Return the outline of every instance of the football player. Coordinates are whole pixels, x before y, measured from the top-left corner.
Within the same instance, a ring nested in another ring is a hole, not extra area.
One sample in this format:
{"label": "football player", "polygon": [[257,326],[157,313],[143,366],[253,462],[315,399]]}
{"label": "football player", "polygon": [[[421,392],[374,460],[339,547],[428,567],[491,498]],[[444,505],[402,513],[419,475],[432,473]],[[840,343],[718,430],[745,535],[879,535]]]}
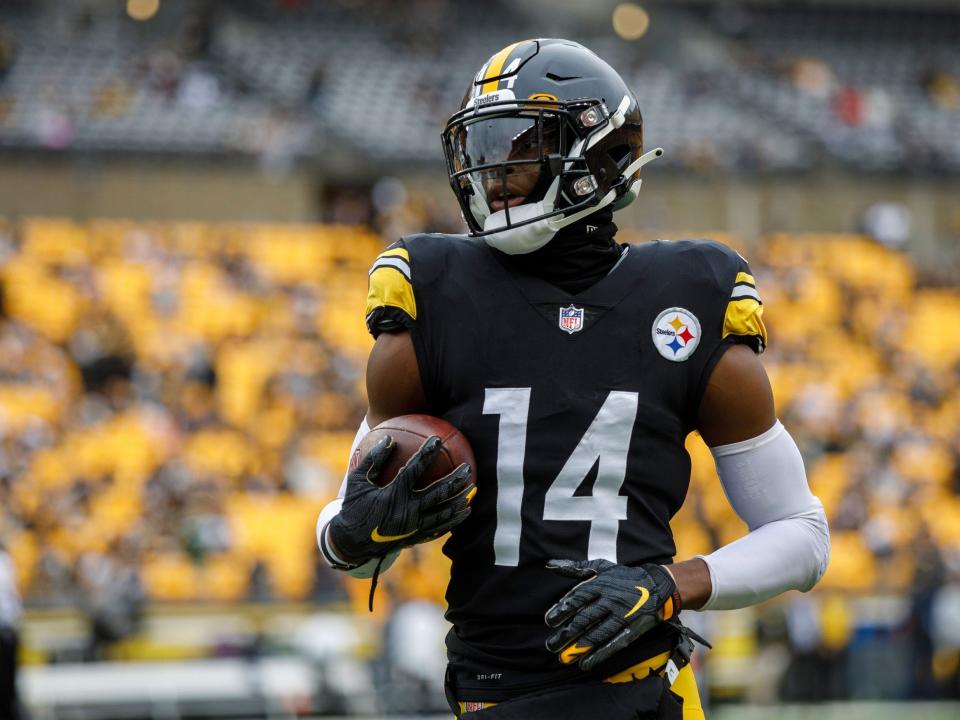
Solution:
{"label": "football player", "polygon": [[[681,610],[744,608],[790,589],[810,590],[826,569],[830,540],[822,505],[810,492],[798,448],[776,417],[770,385],[759,357],[767,341],[760,296],[746,260],[723,245],[705,241],[655,242],[633,246],[616,243],[613,213],[637,198],[640,168],[662,151],[643,151],[641,115],[636,98],[615,70],[588,49],[567,40],[539,39],[510,44],[483,64],[442,135],[450,182],[469,228],[469,236],[419,235],[402,238],[381,254],[370,269],[367,323],[376,340],[367,369],[369,411],[356,439],[391,416],[422,412],[446,418],[465,433],[476,454],[476,468],[457,470],[426,494],[413,491],[414,481],[437,448],[430,439],[394,481],[381,490],[369,482],[393,447],[384,440],[346,478],[340,498],[325,508],[318,522],[318,541],[330,565],[362,578],[387,567],[401,548],[453,529],[443,548],[452,561],[448,592],[448,694],[455,712],[463,718],[704,717],[690,667],[690,633],[679,621]],[[669,521],[685,500],[691,470],[684,439],[695,430],[710,445],[724,491],[750,532],[707,556],[677,561]]]}

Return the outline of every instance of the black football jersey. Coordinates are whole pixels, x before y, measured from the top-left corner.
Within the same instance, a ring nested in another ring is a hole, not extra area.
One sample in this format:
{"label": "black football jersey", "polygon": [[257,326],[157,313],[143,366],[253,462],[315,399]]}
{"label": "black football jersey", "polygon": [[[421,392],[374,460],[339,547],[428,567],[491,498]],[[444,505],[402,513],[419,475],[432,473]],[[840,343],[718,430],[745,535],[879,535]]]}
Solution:
{"label": "black football jersey", "polygon": [[[623,564],[672,563],[675,547],[669,523],[686,498],[691,464],[685,448],[709,374],[730,342],[746,342],[760,353],[766,341],[760,298],[746,261],[728,247],[708,241],[662,241],[626,247],[619,262],[604,279],[574,296],[538,278],[512,269],[508,258],[478,239],[433,234],[406,237],[380,255],[371,269],[367,321],[372,334],[409,328],[430,412],[461,428],[475,451],[477,492],[469,519],[454,530],[443,547],[452,562],[447,616],[454,626],[447,641],[453,663],[470,669],[458,683],[478,699],[498,699],[498,690],[541,685],[584,674],[575,667],[565,667],[543,646],[548,633],[543,613],[575,584],[544,567],[551,558],[606,559]],[[596,672],[607,675],[666,649],[670,628],[665,626],[627,648]]]}

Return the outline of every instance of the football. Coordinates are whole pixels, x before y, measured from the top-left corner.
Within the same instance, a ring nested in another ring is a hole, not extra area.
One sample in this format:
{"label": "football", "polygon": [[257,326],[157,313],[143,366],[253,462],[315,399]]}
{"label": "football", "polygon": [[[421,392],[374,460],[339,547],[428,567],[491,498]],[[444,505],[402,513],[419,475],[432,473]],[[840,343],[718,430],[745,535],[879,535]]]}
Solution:
{"label": "football", "polygon": [[465,436],[454,426],[445,420],[425,414],[412,414],[392,418],[374,427],[363,439],[350,460],[350,470],[355,469],[362,457],[374,447],[386,435],[392,437],[396,445],[378,479],[381,486],[390,482],[404,465],[416,452],[427,438],[434,435],[441,437],[442,445],[431,466],[418,482],[416,488],[421,489],[450,473],[462,463],[468,463],[475,472],[476,466],[473,451]]}

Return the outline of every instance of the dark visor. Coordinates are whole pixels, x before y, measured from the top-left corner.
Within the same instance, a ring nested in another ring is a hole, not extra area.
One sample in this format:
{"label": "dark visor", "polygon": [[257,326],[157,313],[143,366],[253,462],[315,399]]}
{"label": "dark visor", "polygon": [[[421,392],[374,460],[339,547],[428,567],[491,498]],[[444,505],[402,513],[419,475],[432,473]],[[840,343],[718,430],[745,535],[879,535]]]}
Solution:
{"label": "dark visor", "polygon": [[560,146],[561,134],[559,117],[552,113],[538,113],[528,116],[483,115],[456,124],[447,130],[455,173],[507,163],[527,163],[544,161],[547,155],[561,152]]}

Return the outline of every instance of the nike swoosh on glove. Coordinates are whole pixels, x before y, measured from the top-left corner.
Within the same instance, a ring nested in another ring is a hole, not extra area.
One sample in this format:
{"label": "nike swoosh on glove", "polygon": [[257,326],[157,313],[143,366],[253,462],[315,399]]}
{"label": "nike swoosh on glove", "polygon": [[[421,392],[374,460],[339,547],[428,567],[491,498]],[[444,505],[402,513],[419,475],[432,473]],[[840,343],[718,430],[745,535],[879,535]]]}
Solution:
{"label": "nike swoosh on glove", "polygon": [[388,435],[362,458],[357,467],[348,475],[345,495],[341,509],[328,525],[330,536],[338,555],[351,564],[361,564],[372,558],[381,557],[392,550],[432,540],[449,531],[469,516],[474,486],[470,465],[464,463],[446,476],[419,490],[414,487],[430,466],[441,445],[440,437],[434,436],[428,438],[388,484],[380,488],[375,483],[395,446],[395,442]]}
{"label": "nike swoosh on glove", "polygon": [[546,641],[547,650],[559,654],[560,661],[566,665],[577,661],[582,670],[589,671],[615,654],[662,622],[675,616],[680,610],[680,599],[675,582],[669,572],[659,565],[651,563],[636,567],[628,567],[600,559],[591,561],[551,560],[546,568],[557,570],[563,575],[582,580],[545,613],[545,623],[556,630]]}

